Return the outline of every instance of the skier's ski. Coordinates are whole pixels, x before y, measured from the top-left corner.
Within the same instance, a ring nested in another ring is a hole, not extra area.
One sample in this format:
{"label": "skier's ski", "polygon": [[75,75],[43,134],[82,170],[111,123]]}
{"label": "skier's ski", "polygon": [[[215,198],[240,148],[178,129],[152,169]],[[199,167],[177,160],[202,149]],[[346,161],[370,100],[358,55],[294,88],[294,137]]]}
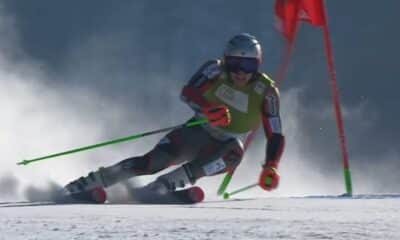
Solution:
{"label": "skier's ski", "polygon": [[197,186],[194,186],[187,189],[182,190],[173,192],[172,194],[181,201],[185,203],[192,204],[201,202],[204,200],[204,196],[205,196],[204,192],[201,188]]}
{"label": "skier's ski", "polygon": [[[130,189],[134,199],[133,204],[195,204],[203,201],[204,197],[204,191],[199,187],[195,186],[189,188],[165,194],[158,194],[147,189],[140,188],[138,189]],[[84,192],[76,194],[67,194],[60,192],[60,193],[47,200],[30,201],[10,202],[3,202],[0,206],[0,208],[9,207],[29,207],[40,206],[57,205],[80,204],[100,204],[105,203],[106,197],[106,193],[102,187],[88,192]]]}
{"label": "skier's ski", "polygon": [[107,196],[106,192],[103,188],[99,187],[90,191],[77,193],[73,194],[65,194],[55,199],[55,202],[60,203],[80,203],[97,204],[101,204],[105,203]]}
{"label": "skier's ski", "polygon": [[1,208],[20,207],[32,207],[43,206],[58,205],[63,203],[58,203],[51,201],[19,201],[21,202],[17,202],[11,203],[11,202],[7,204],[1,204],[0,207]]}
{"label": "skier's ski", "polygon": [[152,191],[148,191],[146,188],[140,189],[132,189],[131,193],[132,193],[133,197],[138,203],[145,204],[193,204],[201,202],[204,200],[204,193],[201,188],[197,186],[193,186],[186,189],[176,191],[165,194],[159,194]]}
{"label": "skier's ski", "polygon": [[106,193],[103,188],[97,188],[89,192],[83,192],[75,194],[66,194],[64,189],[62,189],[49,198],[45,199],[29,201],[11,202],[5,202],[0,205],[0,208],[7,207],[19,207],[40,206],[55,205],[78,204],[101,204],[105,202],[106,198]]}

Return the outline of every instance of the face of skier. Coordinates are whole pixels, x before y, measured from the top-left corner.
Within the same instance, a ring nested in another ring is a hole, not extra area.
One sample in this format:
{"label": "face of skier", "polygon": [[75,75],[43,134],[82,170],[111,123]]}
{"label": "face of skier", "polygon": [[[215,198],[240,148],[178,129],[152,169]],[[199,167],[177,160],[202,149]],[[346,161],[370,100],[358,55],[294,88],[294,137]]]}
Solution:
{"label": "face of skier", "polygon": [[245,86],[250,80],[252,78],[253,74],[257,72],[258,70],[258,66],[259,64],[257,59],[255,58],[251,58],[232,56],[226,56],[225,58],[225,62],[226,68],[229,73],[232,80],[236,86],[241,87]]}
{"label": "face of skier", "polygon": [[236,86],[241,87],[245,86],[250,80],[251,79],[253,74],[251,73],[246,73],[242,71],[238,71],[240,72],[231,72],[230,75],[232,80]]}

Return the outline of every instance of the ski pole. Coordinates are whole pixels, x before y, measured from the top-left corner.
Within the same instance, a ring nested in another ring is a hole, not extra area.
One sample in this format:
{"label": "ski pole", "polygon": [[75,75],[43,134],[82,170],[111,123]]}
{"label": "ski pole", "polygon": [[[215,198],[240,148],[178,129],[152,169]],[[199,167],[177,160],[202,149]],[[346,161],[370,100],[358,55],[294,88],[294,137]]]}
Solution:
{"label": "ski pole", "polygon": [[[254,187],[259,186],[259,183],[255,183],[241,188],[229,193],[227,192],[226,191],[223,195],[224,199],[229,199],[230,197],[231,196],[241,192],[245,191]],[[273,180],[271,177],[267,177],[265,180],[265,184],[267,185],[271,185]]]}
{"label": "ski pole", "polygon": [[26,165],[31,163],[37,161],[43,160],[60,156],[88,150],[101,147],[108,145],[119,143],[123,142],[138,139],[147,136],[176,129],[188,127],[192,127],[204,124],[208,122],[208,119],[201,119],[199,120],[192,121],[184,124],[152,131],[138,134],[134,135],[109,141],[103,142],[96,144],[83,147],[70,150],[53,154],[28,160],[21,160],[23,161],[17,163],[17,165]]}
{"label": "ski pole", "polygon": [[227,172],[225,176],[218,189],[217,194],[217,195],[221,195],[224,194],[228,186],[232,179],[233,175],[235,171],[235,169],[232,170]]}
{"label": "ski pole", "polygon": [[249,185],[236,190],[229,193],[227,192],[224,193],[223,196],[224,199],[229,199],[231,196],[241,192],[245,191],[254,187],[258,186],[258,183],[254,183],[254,184]]}

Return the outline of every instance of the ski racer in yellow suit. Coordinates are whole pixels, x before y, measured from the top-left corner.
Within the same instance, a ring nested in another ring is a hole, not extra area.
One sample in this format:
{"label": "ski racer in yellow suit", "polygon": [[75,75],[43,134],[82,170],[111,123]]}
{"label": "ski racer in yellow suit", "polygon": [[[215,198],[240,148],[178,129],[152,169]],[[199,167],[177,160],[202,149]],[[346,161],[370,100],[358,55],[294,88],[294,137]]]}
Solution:
{"label": "ski racer in yellow suit", "polygon": [[[262,122],[267,140],[266,152],[264,162],[260,171],[259,184],[261,188],[269,191],[277,188],[279,181],[278,166],[284,147],[284,138],[282,130],[279,106],[279,93],[273,82],[266,74],[259,72],[259,66],[262,60],[262,52],[260,44],[256,38],[246,33],[242,33],[233,37],[227,44],[222,60],[212,60],[207,62],[197,71],[183,88],[181,94],[181,99],[195,111],[193,118],[189,121],[206,117],[210,122],[204,125],[188,128],[181,128],[170,132],[150,151],[143,155],[129,158],[108,167],[102,167],[86,176],[70,182],[65,188],[72,195],[80,192],[103,191],[107,187],[132,177],[153,174],[173,165],[181,165],[175,169],[159,177],[149,185],[155,192],[163,194],[192,185],[201,177],[221,174],[237,167],[243,158],[243,147],[242,140]],[[107,197],[104,193],[100,200],[105,201]]]}

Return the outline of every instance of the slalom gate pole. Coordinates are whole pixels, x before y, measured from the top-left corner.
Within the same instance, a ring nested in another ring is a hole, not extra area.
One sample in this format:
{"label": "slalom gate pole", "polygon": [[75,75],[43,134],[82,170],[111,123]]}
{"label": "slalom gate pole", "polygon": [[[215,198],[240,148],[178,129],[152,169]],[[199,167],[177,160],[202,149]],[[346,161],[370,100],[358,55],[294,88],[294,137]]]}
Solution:
{"label": "slalom gate pole", "polygon": [[325,15],[326,23],[323,27],[325,46],[330,77],[330,82],[332,93],[333,100],[336,119],[337,126],[339,135],[339,139],[342,152],[343,165],[344,169],[344,174],[345,186],[347,195],[352,196],[352,185],[350,168],[346,141],[345,132],[342,115],[339,90],[337,83],[336,73],[334,64],[334,60],[332,46],[330,38],[330,34],[328,26],[327,10],[324,7],[323,9]]}
{"label": "slalom gate pole", "polygon": [[276,84],[278,88],[280,87],[288,72],[290,61],[294,51],[295,43],[295,42],[297,38],[297,33],[299,29],[300,25],[298,22],[296,22],[293,39],[288,40],[288,44],[286,46],[285,52],[284,54],[283,61],[277,75],[277,82]]}
{"label": "slalom gate pole", "polygon": [[208,123],[208,119],[201,119],[199,120],[192,121],[184,124],[152,131],[138,134],[129,136],[127,137],[117,139],[96,144],[83,147],[70,150],[49,155],[28,160],[24,160],[20,162],[17,163],[17,165],[26,165],[31,163],[34,162],[65,155],[83,151],[90,150],[96,148],[103,147],[103,146],[115,144],[127,141],[138,139],[147,136],[163,132],[174,130],[181,128],[193,127],[207,123]]}

